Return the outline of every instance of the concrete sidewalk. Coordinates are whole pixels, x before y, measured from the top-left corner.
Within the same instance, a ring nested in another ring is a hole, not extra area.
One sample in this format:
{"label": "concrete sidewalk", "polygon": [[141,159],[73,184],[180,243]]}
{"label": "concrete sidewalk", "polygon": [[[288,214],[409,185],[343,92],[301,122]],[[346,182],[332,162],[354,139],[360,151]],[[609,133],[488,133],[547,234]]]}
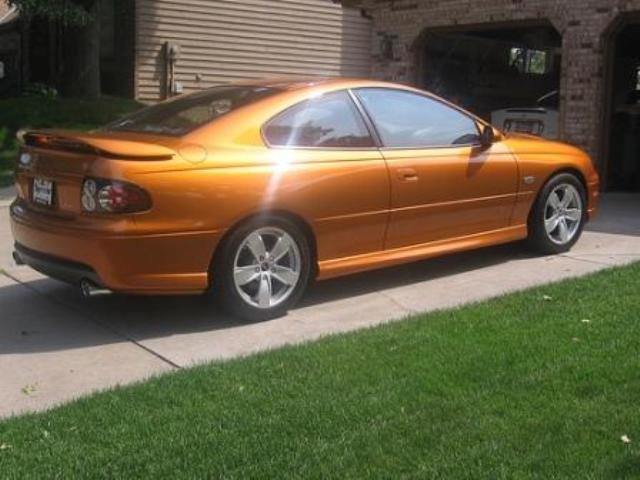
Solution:
{"label": "concrete sidewalk", "polygon": [[86,301],[81,299],[75,289],[41,276],[28,268],[12,266],[10,254],[12,244],[8,230],[7,208],[0,206],[0,265],[5,271],[0,280],[0,416],[44,409],[98,389],[141,380],[149,376],[206,361],[236,357],[288,344],[311,340],[327,334],[352,330],[402,318],[413,313],[450,307],[565,278],[579,276],[612,266],[640,260],[640,195],[609,195],[603,198],[601,213],[570,254],[551,257],[534,257],[517,244],[471,252],[321,283],[315,286],[305,298],[302,305],[284,318],[258,324],[243,324],[216,311],[201,297],[154,298],[106,297]]}
{"label": "concrete sidewalk", "polygon": [[8,187],[4,187],[0,188],[0,208],[8,206],[12,202],[16,195],[15,186],[10,186]]}

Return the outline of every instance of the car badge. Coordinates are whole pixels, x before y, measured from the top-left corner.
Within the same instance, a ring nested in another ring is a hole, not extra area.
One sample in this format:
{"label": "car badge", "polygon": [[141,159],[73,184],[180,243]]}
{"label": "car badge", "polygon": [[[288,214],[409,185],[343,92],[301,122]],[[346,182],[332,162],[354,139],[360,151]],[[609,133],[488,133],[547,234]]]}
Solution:
{"label": "car badge", "polygon": [[34,161],[34,160],[33,156],[29,153],[22,153],[19,158],[19,164],[23,167],[27,168],[32,166]]}

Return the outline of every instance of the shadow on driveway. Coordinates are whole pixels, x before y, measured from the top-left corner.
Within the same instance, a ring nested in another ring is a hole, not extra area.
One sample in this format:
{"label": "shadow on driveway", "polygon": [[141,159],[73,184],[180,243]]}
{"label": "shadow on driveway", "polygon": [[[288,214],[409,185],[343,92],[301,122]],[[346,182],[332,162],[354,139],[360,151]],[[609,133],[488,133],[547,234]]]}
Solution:
{"label": "shadow on driveway", "polygon": [[636,236],[640,236],[640,194],[612,193],[602,197],[600,212],[596,216],[594,220],[587,225],[587,230],[595,232],[620,235]]}
{"label": "shadow on driveway", "polygon": [[[76,288],[50,279],[40,279],[21,284],[13,284],[0,288],[0,301],[3,313],[0,323],[0,353],[26,354],[89,347],[125,339],[140,342],[155,338],[165,338],[177,335],[219,331],[247,327],[247,323],[234,318],[222,311],[206,296],[163,296],[151,297],[118,295],[83,299]],[[302,309],[309,315],[331,308],[340,308],[340,302],[347,299],[361,299],[366,302],[366,296],[377,292],[463,273],[531,256],[519,243],[464,253],[350,276],[313,284],[300,304],[292,313]],[[104,330],[105,335],[87,334],[88,325],[93,325],[90,329]],[[52,310],[65,310],[67,315],[50,315]],[[286,322],[289,316],[269,322]]]}
{"label": "shadow on driveway", "polygon": [[[441,295],[453,298],[474,298],[464,290],[477,289],[478,293],[508,291],[510,280],[526,286],[531,268],[546,269],[545,260],[553,264],[554,257],[536,259],[522,244],[518,243],[457,254],[318,283],[312,286],[299,306],[287,316],[257,325],[248,325],[220,311],[206,296],[162,297],[109,296],[83,300],[77,289],[46,278],[17,284],[11,282],[0,289],[0,354],[25,354],[82,348],[126,341],[154,344],[173,342],[171,348],[186,357],[192,347],[205,351],[213,336],[197,334],[219,332],[218,341],[271,346],[263,337],[268,335],[285,337],[301,325],[325,334],[341,329],[340,322],[361,325],[351,317],[360,315],[390,318],[408,315],[412,311],[387,294],[392,289],[400,299],[407,292],[414,296]],[[635,259],[640,255],[640,195],[610,195],[603,198],[601,211],[595,222],[589,224],[590,238],[582,240],[576,247],[576,255],[587,259],[571,260],[597,269],[607,265],[598,261],[607,250],[625,246]],[[549,266],[548,281],[561,277],[568,266]],[[190,336],[188,342],[181,344],[171,339],[180,336]],[[538,275],[533,283],[546,281],[544,275]],[[588,273],[585,266],[581,272]]]}

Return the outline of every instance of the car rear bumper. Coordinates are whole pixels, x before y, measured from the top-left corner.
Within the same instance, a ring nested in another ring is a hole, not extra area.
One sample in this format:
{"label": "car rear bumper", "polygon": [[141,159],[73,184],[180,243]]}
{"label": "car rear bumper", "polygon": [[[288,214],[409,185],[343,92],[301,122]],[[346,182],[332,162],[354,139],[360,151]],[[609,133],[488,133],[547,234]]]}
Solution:
{"label": "car rear bumper", "polygon": [[71,284],[79,284],[83,280],[88,280],[97,285],[101,282],[96,272],[90,267],[83,264],[62,259],[29,249],[19,243],[15,243],[14,258],[22,264],[26,264],[35,270],[48,276]]}
{"label": "car rear bumper", "polygon": [[48,276],[76,284],[85,279],[115,292],[138,294],[189,294],[203,292],[208,288],[208,271],[213,252],[220,236],[217,232],[190,232],[145,234],[102,231],[87,231],[76,227],[73,221],[52,219],[31,210],[18,199],[11,207],[10,212],[12,232],[16,243],[16,253],[20,260]]}

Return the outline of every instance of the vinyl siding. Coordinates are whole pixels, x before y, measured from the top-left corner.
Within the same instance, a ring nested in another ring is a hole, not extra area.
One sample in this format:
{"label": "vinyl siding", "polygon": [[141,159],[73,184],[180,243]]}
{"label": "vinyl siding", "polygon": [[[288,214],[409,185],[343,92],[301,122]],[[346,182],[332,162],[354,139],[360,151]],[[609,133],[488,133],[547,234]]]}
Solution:
{"label": "vinyl siding", "polygon": [[5,24],[14,19],[18,17],[17,9],[9,6],[8,2],[4,0],[0,0],[0,23]]}
{"label": "vinyl siding", "polygon": [[7,1],[5,0],[0,0],[0,20],[9,12],[10,8]]}
{"label": "vinyl siding", "polygon": [[370,76],[371,22],[362,16],[359,10],[346,8],[329,0],[136,0],[136,69],[135,75],[136,97],[143,101],[150,102],[160,100],[165,86],[164,43],[168,41],[180,46],[180,55],[175,67],[175,80],[183,84],[185,92],[238,80],[272,77],[295,76]]}

